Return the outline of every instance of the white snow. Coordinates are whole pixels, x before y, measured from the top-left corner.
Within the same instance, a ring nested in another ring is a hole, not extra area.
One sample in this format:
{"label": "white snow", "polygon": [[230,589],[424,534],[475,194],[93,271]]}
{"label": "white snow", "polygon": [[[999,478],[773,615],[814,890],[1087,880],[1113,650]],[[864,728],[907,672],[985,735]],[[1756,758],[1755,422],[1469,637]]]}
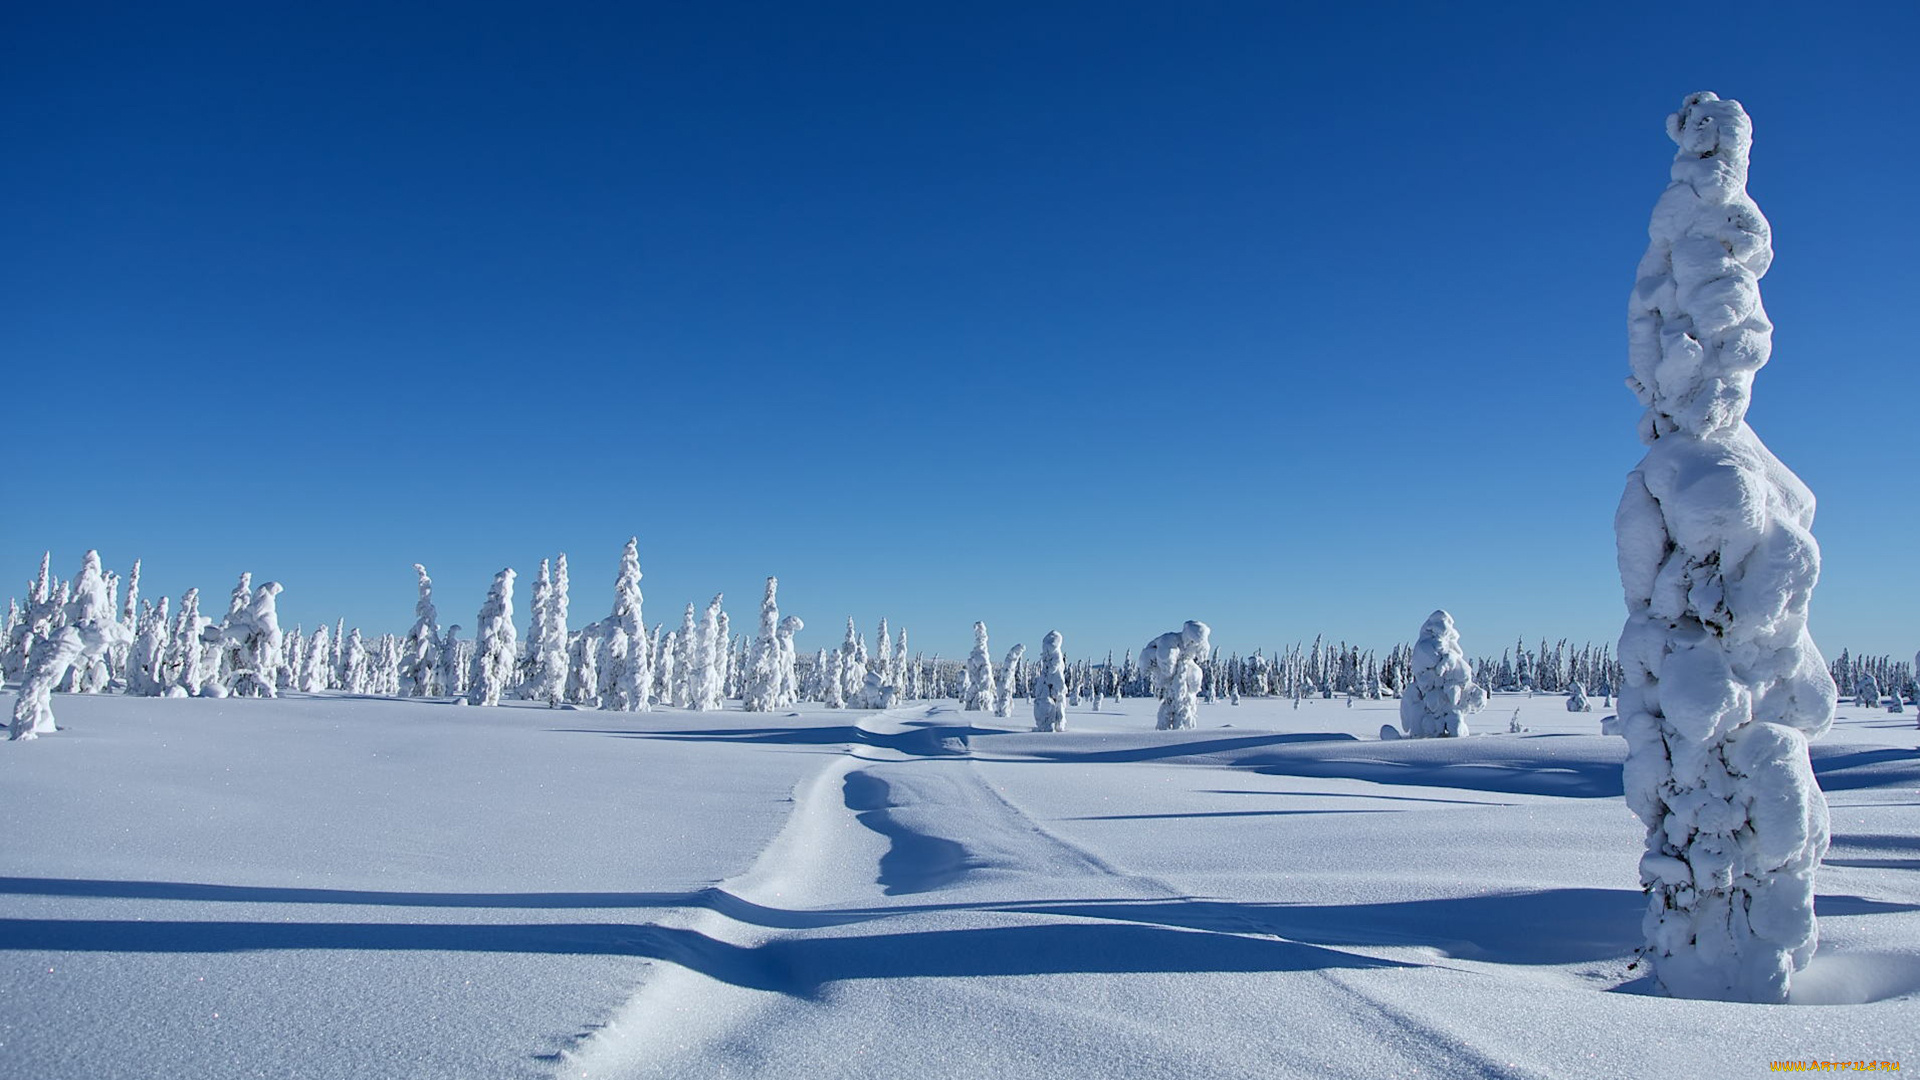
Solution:
{"label": "white snow", "polygon": [[1775,1060],[1920,1060],[1920,766],[1911,731],[1880,711],[1846,708],[1811,762],[1833,799],[1834,844],[1821,878],[1821,951],[1793,983],[1795,1000],[1830,1008],[1763,1007],[1653,996],[1635,960],[1643,898],[1633,882],[1639,827],[1622,803],[1622,744],[1553,695],[1496,697],[1495,712],[1521,710],[1530,734],[1378,743],[1365,735],[1396,715],[1394,701],[1201,703],[1193,731],[1157,731],[1151,698],[1068,711],[1069,732],[1039,734],[944,701],[879,713],[599,712],[288,694],[276,701],[62,695],[59,736],[0,746],[6,795],[40,815],[0,851],[0,1074],[54,1080],[106,1077],[674,1077],[1058,1078],[1751,1075]]}

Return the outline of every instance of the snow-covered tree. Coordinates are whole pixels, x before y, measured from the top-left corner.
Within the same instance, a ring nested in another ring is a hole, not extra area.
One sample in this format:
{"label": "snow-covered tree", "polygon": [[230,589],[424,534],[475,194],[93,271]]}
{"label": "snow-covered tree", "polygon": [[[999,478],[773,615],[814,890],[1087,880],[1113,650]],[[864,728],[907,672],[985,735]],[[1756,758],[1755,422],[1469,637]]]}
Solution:
{"label": "snow-covered tree", "polygon": [[598,692],[599,682],[598,664],[600,644],[596,634],[590,628],[571,635],[569,646],[569,664],[566,694],[566,701],[578,705],[595,706],[599,704]]}
{"label": "snow-covered tree", "polygon": [[690,601],[683,611],[683,622],[674,637],[674,662],[672,696],[673,705],[678,708],[691,709],[693,700],[696,657],[698,648],[695,606]]}
{"label": "snow-covered tree", "polygon": [[168,645],[167,671],[168,677],[168,696],[175,696],[198,693],[204,679],[202,660],[202,634],[206,621],[199,613],[198,588],[191,588],[183,595],[181,604]]}
{"label": "snow-covered tree", "polygon": [[[647,711],[654,682],[654,657],[643,619],[643,596],[640,585],[643,576],[637,555],[637,537],[630,537],[623,550],[616,577],[615,600],[611,614],[599,626],[598,633],[604,637],[599,674],[601,704],[606,708],[621,711]],[[675,697],[670,700],[674,706],[686,707],[685,701]]]}
{"label": "snow-covered tree", "polygon": [[1879,707],[1882,690],[1871,673],[1860,676],[1855,682],[1855,701],[1857,705],[1870,708],[1875,708]]}
{"label": "snow-covered tree", "polygon": [[51,704],[51,693],[75,665],[103,657],[110,648],[126,643],[131,636],[113,608],[97,551],[88,550],[63,612],[63,624],[48,637],[35,641],[15,702],[10,728],[11,740],[30,740],[57,730]]}
{"label": "snow-covered tree", "polygon": [[1411,679],[1400,700],[1401,731],[1407,738],[1462,737],[1471,733],[1465,717],[1483,707],[1487,699],[1485,691],[1474,682],[1472,671],[1461,650],[1459,636],[1449,612],[1437,610],[1424,623],[1411,653]]}
{"label": "snow-covered tree", "polygon": [[724,670],[726,644],[722,628],[722,594],[715,594],[694,632],[693,671],[689,681],[690,707],[698,712],[724,709]]}
{"label": "snow-covered tree", "polygon": [[1011,703],[1020,675],[1020,666],[1024,657],[1025,647],[1023,643],[1016,645],[1008,651],[1003,661],[993,709],[996,718],[1006,718],[1010,717]]}
{"label": "snow-covered tree", "polygon": [[845,708],[847,701],[841,676],[842,653],[838,650],[830,652],[823,649],[820,653],[816,666],[821,684],[821,699],[824,706],[830,709]]}
{"label": "snow-covered tree", "polygon": [[511,685],[517,656],[517,637],[513,624],[513,587],[516,573],[509,567],[498,572],[479,614],[467,702],[494,707]]}
{"label": "snow-covered tree", "polygon": [[340,681],[342,690],[348,694],[363,695],[373,692],[372,667],[360,630],[355,626],[349,633],[342,649],[342,671]]}
{"label": "snow-covered tree", "polygon": [[317,693],[327,688],[327,676],[330,666],[331,648],[328,639],[328,629],[322,624],[308,641],[306,654],[296,687],[305,693]]}
{"label": "snow-covered tree", "polygon": [[853,618],[849,616],[844,637],[839,649],[838,660],[834,668],[839,680],[839,697],[850,705],[856,700],[864,683],[864,677],[866,673],[864,644],[855,626]]}
{"label": "snow-covered tree", "polygon": [[283,635],[278,623],[276,599],[283,587],[277,582],[267,582],[252,590],[246,606],[230,614],[221,634],[225,669],[223,676],[226,693],[243,697],[277,698],[277,674],[282,662]]}
{"label": "snow-covered tree", "polygon": [[166,653],[171,634],[168,597],[162,596],[158,608],[149,608],[140,615],[135,640],[129,652],[127,667],[127,693],[142,696],[160,696],[165,694],[168,686],[165,665]]}
{"label": "snow-covered tree", "polygon": [[28,670],[30,658],[37,643],[50,637],[60,616],[51,574],[51,551],[43,554],[37,577],[28,586],[27,604],[19,618],[14,621],[8,637],[4,658],[0,660],[0,673],[6,681],[22,680]]}
{"label": "snow-covered tree", "polygon": [[769,711],[780,706],[781,665],[780,620],[777,602],[777,578],[770,576],[766,581],[757,634],[751,644],[747,662],[746,687],[743,697],[743,707],[746,711],[759,712]]}
{"label": "snow-covered tree", "polygon": [[1827,807],[1809,764],[1808,741],[1830,726],[1838,692],[1807,630],[1807,605],[1820,568],[1812,493],[1762,443],[1745,421],[1753,375],[1769,358],[1771,329],[1757,288],[1772,259],[1769,225],[1746,192],[1752,125],[1740,104],[1696,92],[1666,122],[1677,149],[1668,186],[1655,208],[1629,307],[1630,387],[1645,409],[1638,428],[1648,452],[1630,475],[1616,517],[1618,560],[1629,613],[1620,642],[1619,726],[1629,743],[1624,775],[1627,804],[1648,828],[1640,876],[1649,896],[1646,949],[1659,985],[1675,996],[1758,1002],[1785,1002],[1793,975],[1815,952],[1813,878],[1828,843]]}
{"label": "snow-covered tree", "polygon": [[984,622],[978,620],[974,625],[974,645],[966,664],[963,707],[964,711],[986,711],[992,709],[997,693],[996,681],[990,660],[988,631]]}
{"label": "snow-covered tree", "polygon": [[796,616],[789,615],[782,618],[778,626],[775,642],[777,651],[774,707],[788,707],[798,703],[800,696],[797,674],[797,658],[794,636],[805,627],[803,620]]}
{"label": "snow-covered tree", "polygon": [[1592,706],[1583,685],[1576,680],[1570,687],[1566,706],[1569,712],[1592,712]]}
{"label": "snow-covered tree", "polygon": [[432,580],[420,562],[412,565],[417,575],[418,594],[416,604],[416,620],[405,639],[402,649],[402,688],[404,695],[412,697],[437,696],[443,692],[439,684],[438,671],[439,630],[436,609],[432,599]]}
{"label": "snow-covered tree", "polygon": [[557,576],[550,572],[548,560],[542,560],[536,579],[533,602],[533,618],[525,652],[526,679],[521,689],[525,699],[544,702],[556,708],[563,700],[569,666],[565,564],[562,555]]}
{"label": "snow-covered tree", "polygon": [[471,672],[471,643],[460,641],[457,636],[461,628],[457,623],[447,627],[441,639],[438,654],[438,674],[442,693],[455,697],[463,697],[468,692]]}
{"label": "snow-covered tree", "polygon": [[1210,628],[1202,622],[1186,621],[1181,630],[1164,633],[1150,641],[1139,653],[1139,665],[1148,678],[1150,691],[1160,698],[1156,727],[1161,730],[1178,730],[1193,728],[1197,721],[1198,695],[1204,679],[1202,667],[1210,657]]}
{"label": "snow-covered tree", "polygon": [[1062,646],[1062,635],[1057,631],[1049,631],[1042,640],[1039,670],[1033,696],[1035,731],[1054,732],[1065,730],[1065,710],[1067,689]]}

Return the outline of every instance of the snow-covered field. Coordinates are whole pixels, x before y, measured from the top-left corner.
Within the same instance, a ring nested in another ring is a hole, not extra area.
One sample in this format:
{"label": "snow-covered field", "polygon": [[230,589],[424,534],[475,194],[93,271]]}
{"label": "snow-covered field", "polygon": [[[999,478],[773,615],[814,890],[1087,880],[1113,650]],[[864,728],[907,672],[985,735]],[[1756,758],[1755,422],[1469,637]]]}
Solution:
{"label": "snow-covered field", "polygon": [[0,848],[0,1076],[51,1080],[172,1077],[1133,1077],[1758,1075],[1774,1061],[1920,1061],[1920,741],[1912,717],[1844,707],[1813,761],[1832,806],[1834,845],[1818,880],[1822,952],[1793,983],[1797,1008],[1650,997],[1632,954],[1640,944],[1642,828],[1621,800],[1622,742],[1556,698],[1496,696],[1465,740],[1376,741],[1397,702],[1203,703],[1197,731],[1154,731],[1152,701],[1069,707],[1065,734],[1033,733],[1026,700],[1011,722],[923,702],[881,713],[841,710],[642,714],[411,702],[330,694],[273,701],[60,696],[60,734],[0,748],[0,795],[10,824]]}

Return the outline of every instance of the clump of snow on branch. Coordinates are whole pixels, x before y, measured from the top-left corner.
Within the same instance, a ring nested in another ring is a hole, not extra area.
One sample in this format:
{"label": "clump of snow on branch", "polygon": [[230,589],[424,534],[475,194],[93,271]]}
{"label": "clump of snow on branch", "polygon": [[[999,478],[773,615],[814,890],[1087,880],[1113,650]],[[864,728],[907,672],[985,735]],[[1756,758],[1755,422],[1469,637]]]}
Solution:
{"label": "clump of snow on branch", "polygon": [[1786,1001],[1793,975],[1814,953],[1813,875],[1828,843],[1827,807],[1810,768],[1807,742],[1831,723],[1838,692],[1807,630],[1807,604],[1820,571],[1812,492],[1761,443],[1745,420],[1754,373],[1769,360],[1771,327],[1757,285],[1771,264],[1770,226],[1745,191],[1752,127],[1742,106],[1697,92],[1666,123],[1677,148],[1669,185],[1654,210],[1629,309],[1630,387],[1645,409],[1638,428],[1649,451],[1630,475],[1616,517],[1618,557],[1628,613],[1621,641],[1620,726],[1629,744],[1624,774],[1627,804],[1648,828],[1640,880],[1649,893],[1647,949],[1659,985],[1676,996],[1758,1002]]}
{"label": "clump of snow on branch", "polygon": [[1460,639],[1449,612],[1437,610],[1424,622],[1410,657],[1411,679],[1401,698],[1399,708],[1403,735],[1410,738],[1459,737],[1470,733],[1464,717],[1479,710],[1487,701],[1485,690],[1473,682],[1472,671],[1461,650]]}
{"label": "clump of snow on branch", "polygon": [[1139,665],[1148,674],[1150,690],[1160,698],[1156,727],[1162,731],[1194,728],[1197,721],[1198,695],[1204,680],[1203,666],[1210,657],[1210,628],[1204,623],[1188,620],[1180,630],[1163,633],[1149,642],[1140,652]]}

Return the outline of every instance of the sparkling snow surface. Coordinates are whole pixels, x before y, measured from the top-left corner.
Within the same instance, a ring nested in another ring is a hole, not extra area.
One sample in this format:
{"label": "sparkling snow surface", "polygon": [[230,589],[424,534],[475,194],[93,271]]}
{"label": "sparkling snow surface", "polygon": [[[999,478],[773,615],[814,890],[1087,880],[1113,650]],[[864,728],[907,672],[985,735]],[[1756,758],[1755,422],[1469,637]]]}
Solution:
{"label": "sparkling snow surface", "polygon": [[1377,742],[1396,702],[1202,703],[1196,730],[1155,732],[1153,699],[1069,708],[1065,734],[924,702],[880,713],[822,710],[620,713],[292,695],[276,701],[57,696],[58,735],[0,748],[0,794],[13,824],[0,848],[0,1078],[282,1077],[1270,1077],[1758,1075],[1774,1060],[1920,1060],[1920,737],[1912,717],[1844,705],[1812,761],[1833,808],[1833,848],[1818,878],[1821,952],[1793,985],[1798,1008],[1652,998],[1633,960],[1645,901],[1636,884],[1643,830],[1621,801],[1622,740],[1597,734],[1603,712],[1567,713],[1564,697],[1496,695],[1470,738]]}

